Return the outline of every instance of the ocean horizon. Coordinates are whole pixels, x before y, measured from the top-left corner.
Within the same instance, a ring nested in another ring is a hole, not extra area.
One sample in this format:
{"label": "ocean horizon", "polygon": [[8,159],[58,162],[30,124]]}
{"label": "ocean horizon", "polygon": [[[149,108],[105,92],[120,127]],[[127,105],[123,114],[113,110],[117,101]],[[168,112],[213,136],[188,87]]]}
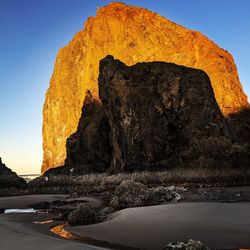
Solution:
{"label": "ocean horizon", "polygon": [[40,174],[22,174],[18,175],[18,176],[24,179],[27,183],[40,176]]}

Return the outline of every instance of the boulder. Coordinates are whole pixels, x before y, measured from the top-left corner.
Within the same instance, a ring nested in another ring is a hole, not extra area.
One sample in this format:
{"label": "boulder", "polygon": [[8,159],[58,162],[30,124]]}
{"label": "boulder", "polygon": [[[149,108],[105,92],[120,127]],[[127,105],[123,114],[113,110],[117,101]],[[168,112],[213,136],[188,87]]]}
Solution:
{"label": "boulder", "polygon": [[84,225],[94,223],[95,221],[96,212],[93,207],[90,206],[85,204],[80,204],[79,206],[68,215],[68,221],[69,225]]}
{"label": "boulder", "polygon": [[115,209],[118,209],[130,207],[137,207],[144,206],[150,204],[150,195],[148,192],[147,187],[143,184],[139,182],[136,182],[132,180],[123,180],[120,185],[116,187],[116,188],[109,204],[109,206]]}

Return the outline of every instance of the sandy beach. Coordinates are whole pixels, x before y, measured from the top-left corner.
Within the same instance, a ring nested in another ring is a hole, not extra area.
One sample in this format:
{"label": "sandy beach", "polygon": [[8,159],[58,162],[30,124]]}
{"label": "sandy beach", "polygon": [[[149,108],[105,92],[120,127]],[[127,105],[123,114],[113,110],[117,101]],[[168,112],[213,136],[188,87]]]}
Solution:
{"label": "sandy beach", "polygon": [[[49,214],[43,213],[22,213],[18,214],[0,214],[0,250],[37,250],[50,249],[57,250],[61,249],[80,250],[103,249],[103,248],[91,246],[86,244],[81,243],[65,239],[57,236],[49,231],[50,227],[54,224],[35,224],[34,222],[46,221],[50,218]],[[0,207],[5,209],[10,208],[22,209],[26,208],[31,204],[39,202],[52,201],[65,198],[68,195],[32,195],[22,196],[4,197],[0,197]],[[89,199],[92,201],[93,199]]]}
{"label": "sandy beach", "polygon": [[[51,249],[55,250],[59,249],[82,250],[103,249],[97,247],[91,246],[57,237],[53,234],[49,232],[49,226],[41,225],[32,225],[32,219],[37,219],[39,218],[31,214],[0,214],[0,250],[35,250]],[[40,216],[39,219],[43,219]]]}
{"label": "sandy beach", "polygon": [[[249,215],[250,207],[250,203],[246,202],[222,203],[200,202],[183,202],[163,205],[135,208],[124,209],[110,215],[107,221],[100,223],[91,225],[71,227],[67,225],[64,230],[79,236],[84,240],[84,237],[100,241],[131,248],[154,250],[163,249],[168,242],[187,241],[192,238],[201,241],[213,249],[229,249],[250,248],[250,219]],[[80,242],[62,238],[50,232],[50,228],[62,222],[54,222],[46,224],[40,224],[34,223],[52,219],[49,213],[20,213],[18,214],[0,214],[0,249],[7,250],[23,249],[27,250],[32,249],[40,250],[45,249],[105,249]],[[47,201],[52,201],[60,199],[65,199],[67,195],[28,195],[26,196],[0,197],[0,204],[1,208],[25,208],[33,203]],[[78,199],[83,199],[97,206],[101,205],[97,199],[86,197],[82,197]]]}
{"label": "sandy beach", "polygon": [[229,249],[250,248],[250,219],[249,215],[250,207],[250,203],[181,203],[177,204],[173,204],[136,208],[131,208],[122,210],[112,215],[109,221],[93,225],[72,227],[68,227],[65,229],[78,235],[84,235],[98,240],[107,241],[131,247],[154,250],[161,249],[169,242],[183,241],[187,241],[192,238],[203,242],[211,248],[222,249]]}

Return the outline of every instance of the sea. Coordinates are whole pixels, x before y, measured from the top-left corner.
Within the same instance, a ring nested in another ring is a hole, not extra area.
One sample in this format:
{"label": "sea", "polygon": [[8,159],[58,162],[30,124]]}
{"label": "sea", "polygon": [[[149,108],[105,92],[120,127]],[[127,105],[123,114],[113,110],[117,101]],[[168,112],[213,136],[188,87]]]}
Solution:
{"label": "sea", "polygon": [[21,177],[24,179],[26,179],[24,180],[28,183],[34,179],[40,176],[40,174],[28,174],[24,175],[18,175]]}

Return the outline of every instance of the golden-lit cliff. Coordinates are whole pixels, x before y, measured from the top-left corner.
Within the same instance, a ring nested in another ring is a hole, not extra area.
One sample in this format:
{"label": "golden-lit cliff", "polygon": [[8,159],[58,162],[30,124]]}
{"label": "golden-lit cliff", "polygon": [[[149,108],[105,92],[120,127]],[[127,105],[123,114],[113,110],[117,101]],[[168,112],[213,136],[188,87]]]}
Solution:
{"label": "golden-lit cliff", "polygon": [[238,110],[243,106],[248,105],[247,98],[242,89],[233,57],[226,51],[219,47],[205,36],[198,32],[192,31],[174,23],[163,17],[146,9],[130,6],[120,3],[113,3],[98,10],[96,17],[90,17],[87,21],[83,30],[77,33],[70,43],[59,51],[55,64],[54,72],[47,92],[43,110],[43,146],[44,154],[42,172],[50,168],[59,166],[63,164],[66,156],[66,139],[76,130],[86,90],[90,90],[94,97],[98,99],[98,88],[97,81],[99,69],[99,61],[109,54],[129,65],[144,61],[164,61],[195,68],[203,69],[210,77],[217,101],[221,110],[225,115]]}

